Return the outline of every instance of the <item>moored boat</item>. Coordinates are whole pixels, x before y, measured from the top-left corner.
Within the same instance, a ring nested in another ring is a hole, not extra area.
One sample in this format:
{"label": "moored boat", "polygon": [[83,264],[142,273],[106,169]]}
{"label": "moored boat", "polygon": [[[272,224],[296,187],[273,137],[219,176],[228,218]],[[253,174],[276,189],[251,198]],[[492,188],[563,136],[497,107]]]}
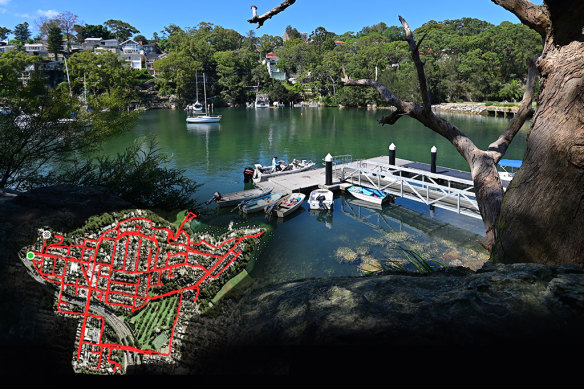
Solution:
{"label": "moored boat", "polygon": [[260,164],[254,164],[254,170],[253,181],[257,183],[271,177],[282,175],[295,173],[305,171],[312,168],[315,164],[314,162],[305,160],[298,160],[294,159],[290,164],[284,161],[280,161],[276,164],[275,171],[273,166],[263,166]]}
{"label": "moored boat", "polygon": [[334,203],[333,200],[333,192],[329,190],[325,189],[316,189],[311,192],[309,196],[308,201],[310,208],[311,209],[328,210],[332,209]]}
{"label": "moored boat", "polygon": [[501,159],[498,164],[504,171],[499,171],[499,175],[501,180],[510,181],[512,180],[514,176],[518,169],[522,166],[522,160],[517,160]]}
{"label": "moored boat", "polygon": [[283,197],[278,201],[266,206],[265,211],[268,216],[274,213],[280,218],[282,218],[292,213],[299,208],[306,197],[306,195],[299,193],[293,193]]}
{"label": "moored boat", "polygon": [[347,189],[355,198],[376,204],[380,205],[386,202],[390,198],[387,194],[381,191],[364,187],[356,186],[352,186]]}
{"label": "moored boat", "polygon": [[263,189],[259,188],[241,191],[222,195],[218,192],[215,192],[214,196],[206,203],[208,204],[213,201],[216,201],[218,207],[234,206],[244,201],[253,199],[269,194],[273,188],[269,188]]}
{"label": "moored boat", "polygon": [[245,201],[239,204],[239,208],[243,213],[247,214],[262,211],[266,208],[265,207],[274,202],[279,200],[283,195],[282,193],[272,193],[257,198]]}

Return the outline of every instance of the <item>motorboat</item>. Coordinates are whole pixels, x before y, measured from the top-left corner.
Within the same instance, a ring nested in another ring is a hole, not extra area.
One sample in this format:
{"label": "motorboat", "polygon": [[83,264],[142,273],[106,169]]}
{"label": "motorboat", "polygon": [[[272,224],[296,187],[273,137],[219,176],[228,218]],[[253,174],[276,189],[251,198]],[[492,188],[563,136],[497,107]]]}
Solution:
{"label": "motorboat", "polygon": [[283,197],[279,200],[265,207],[265,213],[269,216],[275,213],[279,218],[283,218],[292,213],[299,208],[306,197],[306,195],[302,193],[293,193]]}
{"label": "motorboat", "polygon": [[352,186],[347,189],[355,198],[372,203],[380,205],[384,203],[389,199],[389,195],[379,190],[358,186]]}
{"label": "motorboat", "polygon": [[264,189],[258,188],[241,191],[222,195],[218,192],[215,192],[212,198],[206,202],[207,205],[214,201],[217,203],[217,207],[221,207],[232,206],[236,205],[244,201],[253,199],[270,194],[273,188],[269,187]]}
{"label": "motorboat", "polygon": [[305,160],[298,160],[294,159],[290,164],[284,161],[278,161],[275,166],[275,170],[272,165],[267,166],[263,166],[260,164],[254,164],[254,171],[253,180],[255,183],[260,182],[268,178],[282,175],[295,173],[305,171],[311,169],[315,164],[314,162]]}
{"label": "motorboat", "polygon": [[498,164],[503,169],[502,173],[500,170],[499,173],[500,179],[506,181],[511,181],[516,173],[517,169],[519,169],[522,165],[522,161],[520,160],[501,159]]}
{"label": "motorboat", "polygon": [[270,106],[269,95],[267,94],[258,94],[256,95],[255,108],[269,108]]}
{"label": "motorboat", "polygon": [[253,199],[244,201],[240,203],[238,207],[243,213],[248,214],[256,212],[262,211],[270,204],[274,202],[279,200],[283,195],[282,193],[272,193]]}
{"label": "motorboat", "polygon": [[316,189],[311,192],[308,199],[308,202],[310,209],[315,210],[315,209],[322,210],[328,210],[332,209],[334,203],[333,200],[333,192],[329,190],[325,189]]}

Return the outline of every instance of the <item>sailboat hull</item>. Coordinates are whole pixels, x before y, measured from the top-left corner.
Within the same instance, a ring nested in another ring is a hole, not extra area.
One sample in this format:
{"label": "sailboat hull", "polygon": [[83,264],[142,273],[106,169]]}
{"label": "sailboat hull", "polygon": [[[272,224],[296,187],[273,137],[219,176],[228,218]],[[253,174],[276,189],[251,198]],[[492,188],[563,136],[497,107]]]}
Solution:
{"label": "sailboat hull", "polygon": [[220,116],[214,117],[216,116],[211,116],[201,115],[199,116],[187,117],[186,121],[188,122],[186,123],[216,123],[220,122],[221,118]]}

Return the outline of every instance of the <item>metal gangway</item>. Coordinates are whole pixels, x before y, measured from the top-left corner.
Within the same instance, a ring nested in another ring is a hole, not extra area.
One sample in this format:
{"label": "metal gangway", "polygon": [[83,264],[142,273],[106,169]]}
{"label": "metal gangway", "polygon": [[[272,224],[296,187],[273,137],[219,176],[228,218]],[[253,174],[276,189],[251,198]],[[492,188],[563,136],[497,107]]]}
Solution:
{"label": "metal gangway", "polygon": [[401,197],[423,203],[432,207],[437,207],[475,218],[481,219],[480,213],[474,190],[474,184],[472,180],[461,178],[446,174],[440,174],[409,167],[388,164],[370,160],[358,160],[338,165],[332,174],[337,174],[338,180],[361,186],[376,189],[397,197]]}

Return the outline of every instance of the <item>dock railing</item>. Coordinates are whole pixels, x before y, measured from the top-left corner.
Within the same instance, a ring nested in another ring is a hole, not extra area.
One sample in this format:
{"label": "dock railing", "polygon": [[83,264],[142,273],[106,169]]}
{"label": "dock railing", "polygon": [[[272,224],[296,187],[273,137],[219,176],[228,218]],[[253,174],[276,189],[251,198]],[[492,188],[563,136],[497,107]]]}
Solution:
{"label": "dock railing", "polygon": [[[353,162],[352,155],[337,155],[339,156],[334,156],[332,157],[333,167],[333,174],[337,175],[338,177],[340,174],[340,169],[342,165],[346,165],[349,164]],[[324,165],[325,167],[326,163],[323,158],[323,167]]]}
{"label": "dock railing", "polygon": [[445,209],[476,218],[481,218],[474,191],[474,185],[473,181],[427,171],[382,163],[369,160],[365,162],[356,161],[340,166],[339,171],[339,180],[379,190],[394,196],[406,198],[429,205]]}

